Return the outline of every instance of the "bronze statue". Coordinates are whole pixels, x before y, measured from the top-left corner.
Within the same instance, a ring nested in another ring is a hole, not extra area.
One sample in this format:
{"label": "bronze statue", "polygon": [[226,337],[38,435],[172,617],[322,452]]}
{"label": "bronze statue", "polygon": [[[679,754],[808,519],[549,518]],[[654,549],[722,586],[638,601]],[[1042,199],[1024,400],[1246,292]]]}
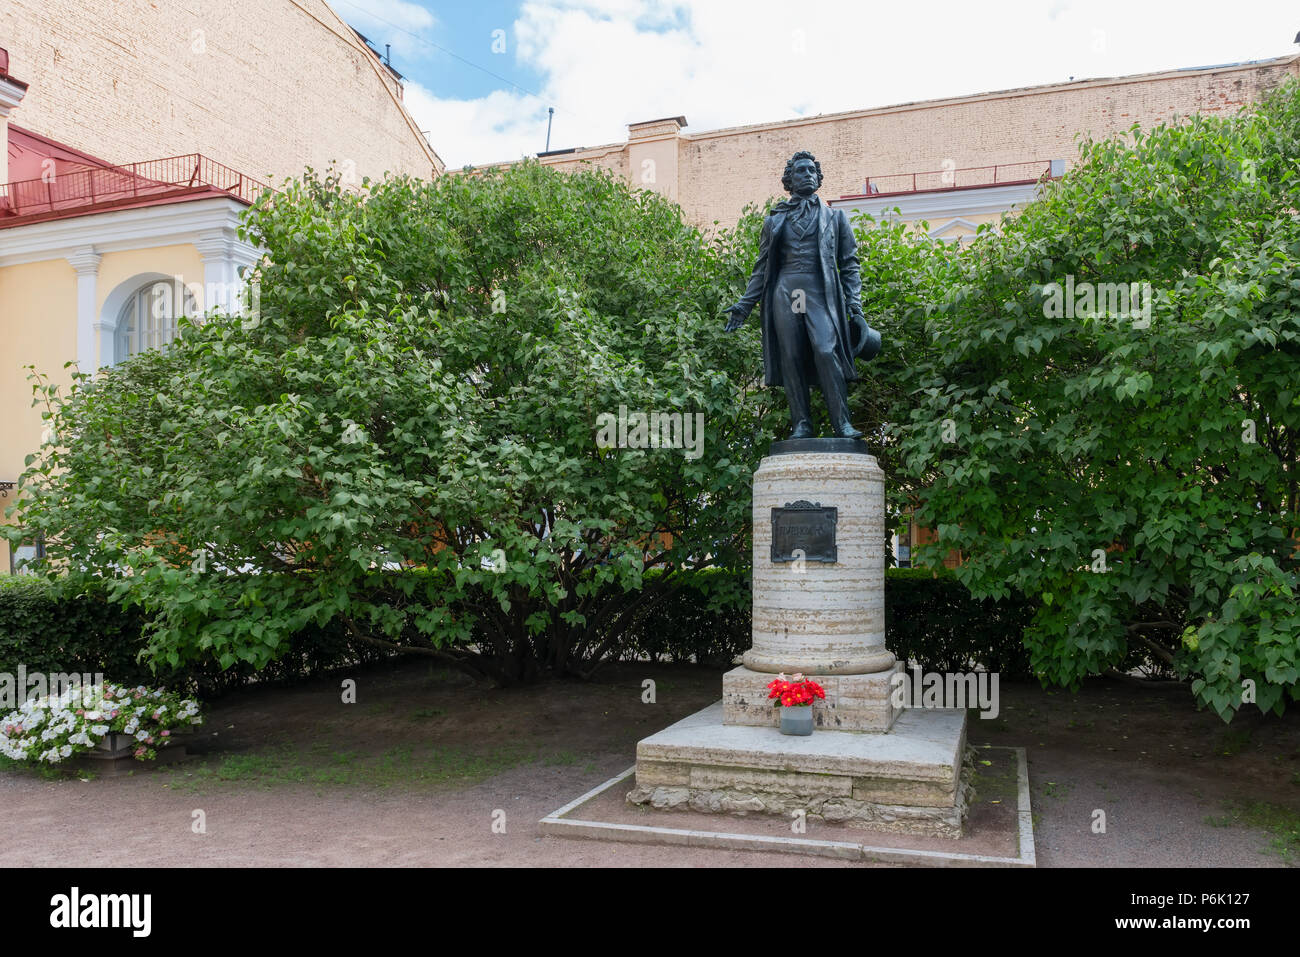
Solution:
{"label": "bronze statue", "polygon": [[727,333],[737,330],[760,300],[765,384],[784,387],[791,414],[791,439],[816,437],[809,406],[809,381],[818,383],[826,402],[835,436],[856,439],[863,435],[850,424],[847,396],[848,384],[857,380],[854,358],[873,359],[881,349],[881,335],[867,324],[862,311],[856,242],[845,212],[825,206],[815,194],[823,181],[819,163],[810,152],[796,152],[787,163],[781,183],[792,198],[773,207],[762,226],[759,255],[744,295],[728,310]]}

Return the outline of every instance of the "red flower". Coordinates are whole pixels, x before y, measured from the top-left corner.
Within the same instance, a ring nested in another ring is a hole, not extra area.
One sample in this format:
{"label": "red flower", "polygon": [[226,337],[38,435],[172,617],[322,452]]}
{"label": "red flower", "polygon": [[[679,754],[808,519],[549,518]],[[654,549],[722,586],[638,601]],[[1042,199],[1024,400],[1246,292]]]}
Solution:
{"label": "red flower", "polygon": [[795,682],[784,679],[783,674],[766,685],[769,690],[769,699],[779,699],[779,703],[783,706],[798,706],[811,705],[815,699],[825,699],[824,689],[816,682],[809,679],[805,679]]}

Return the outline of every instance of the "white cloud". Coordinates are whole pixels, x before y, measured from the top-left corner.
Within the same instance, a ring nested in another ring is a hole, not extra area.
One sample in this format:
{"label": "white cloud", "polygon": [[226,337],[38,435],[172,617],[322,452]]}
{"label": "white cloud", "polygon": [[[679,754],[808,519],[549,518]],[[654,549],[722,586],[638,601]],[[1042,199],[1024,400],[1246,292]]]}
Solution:
{"label": "white cloud", "polygon": [[414,83],[408,85],[407,104],[449,167],[517,158],[544,149],[547,106],[556,106],[552,149],[624,141],[628,122],[685,113],[693,131],[1066,80],[1070,77],[1106,76],[1282,55],[1294,52],[1291,40],[1299,24],[1288,2],[1254,2],[1248,15],[1225,17],[1215,0],[1143,5],[1127,0],[1092,0],[1088,4],[1011,0],[993,7],[964,0],[885,5],[842,0],[526,0],[509,32],[507,54],[545,78],[537,97],[509,89],[471,100],[444,99]]}
{"label": "white cloud", "polygon": [[346,22],[365,36],[382,55],[386,44],[390,46],[394,66],[403,73],[402,62],[410,63],[427,55],[428,49],[418,38],[431,39],[438,20],[427,8],[406,0],[329,0],[330,4]]}

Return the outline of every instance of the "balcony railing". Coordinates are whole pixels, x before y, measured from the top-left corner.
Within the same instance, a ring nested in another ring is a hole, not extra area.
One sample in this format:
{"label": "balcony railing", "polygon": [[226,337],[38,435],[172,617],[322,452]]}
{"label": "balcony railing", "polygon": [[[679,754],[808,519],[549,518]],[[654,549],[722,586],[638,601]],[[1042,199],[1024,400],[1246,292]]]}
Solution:
{"label": "balcony railing", "polygon": [[97,167],[55,174],[44,178],[0,184],[0,217],[23,217],[63,213],[89,207],[124,205],[140,200],[158,199],[214,189],[251,204],[268,187],[240,172],[199,154],[195,153],[110,167]]}
{"label": "balcony railing", "polygon": [[980,167],[897,174],[867,178],[863,195],[888,195],[937,190],[1031,183],[1052,176],[1052,161],[1032,161],[1019,163]]}

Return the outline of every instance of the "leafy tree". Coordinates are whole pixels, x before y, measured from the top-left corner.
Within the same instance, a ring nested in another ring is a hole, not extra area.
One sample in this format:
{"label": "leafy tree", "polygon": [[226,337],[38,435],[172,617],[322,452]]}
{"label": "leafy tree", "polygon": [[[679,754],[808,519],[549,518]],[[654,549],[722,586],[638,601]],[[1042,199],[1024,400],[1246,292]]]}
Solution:
{"label": "leafy tree", "polygon": [[[245,232],[269,252],[255,273],[260,308],[248,316],[211,316],[163,352],[150,352],[77,382],[66,397],[41,379],[35,388],[55,436],[28,465],[16,535],[44,535],[50,573],[110,578],[117,600],[142,606],[151,618],[148,655],[171,666],[208,658],[263,666],[285,650],[290,636],[310,622],[343,621],[358,641],[428,653],[506,683],[548,671],[586,673],[615,650],[630,621],[670,599],[684,570],[747,560],[750,474],[783,416],[771,393],[758,389],[757,332],[724,338],[718,316],[745,278],[747,248],[737,232],[710,239],[684,223],[677,206],[598,171],[565,175],[528,162],[512,169],[447,176],[430,183],[395,178],[344,191],[337,175],[310,176],[262,199],[246,218]],[[704,417],[698,448],[601,447],[599,416],[627,411]]]}
{"label": "leafy tree", "polygon": [[1120,665],[1135,647],[1187,675],[1198,698],[1226,719],[1253,697],[1261,709],[1281,712],[1300,682],[1300,611],[1297,607],[1297,431],[1300,427],[1300,221],[1300,90],[1292,83],[1255,109],[1230,117],[1204,114],[1111,141],[1084,143],[1079,165],[996,234],[986,232],[959,257],[960,279],[929,308],[925,329],[937,347],[907,373],[918,402],[898,430],[912,480],[923,486],[920,519],[937,528],[941,544],[928,553],[959,547],[969,558],[957,574],[977,596],[998,596],[1017,588],[1041,603],[1026,636],[1035,669],[1047,680],[1067,684]]}
{"label": "leafy tree", "polygon": [[[862,213],[854,221],[861,271],[864,312],[872,326],[880,330],[884,344],[881,354],[870,362],[859,366],[860,378],[850,396],[855,422],[868,435],[886,478],[886,504],[891,516],[886,528],[887,539],[906,519],[906,513],[917,505],[922,484],[906,468],[905,449],[893,424],[906,418],[914,404],[911,370],[934,360],[933,352],[942,346],[927,334],[925,321],[935,302],[941,301],[959,280],[958,263],[959,247],[934,238],[899,218],[887,217],[879,220]],[[885,542],[889,562],[893,562],[892,548]]]}

